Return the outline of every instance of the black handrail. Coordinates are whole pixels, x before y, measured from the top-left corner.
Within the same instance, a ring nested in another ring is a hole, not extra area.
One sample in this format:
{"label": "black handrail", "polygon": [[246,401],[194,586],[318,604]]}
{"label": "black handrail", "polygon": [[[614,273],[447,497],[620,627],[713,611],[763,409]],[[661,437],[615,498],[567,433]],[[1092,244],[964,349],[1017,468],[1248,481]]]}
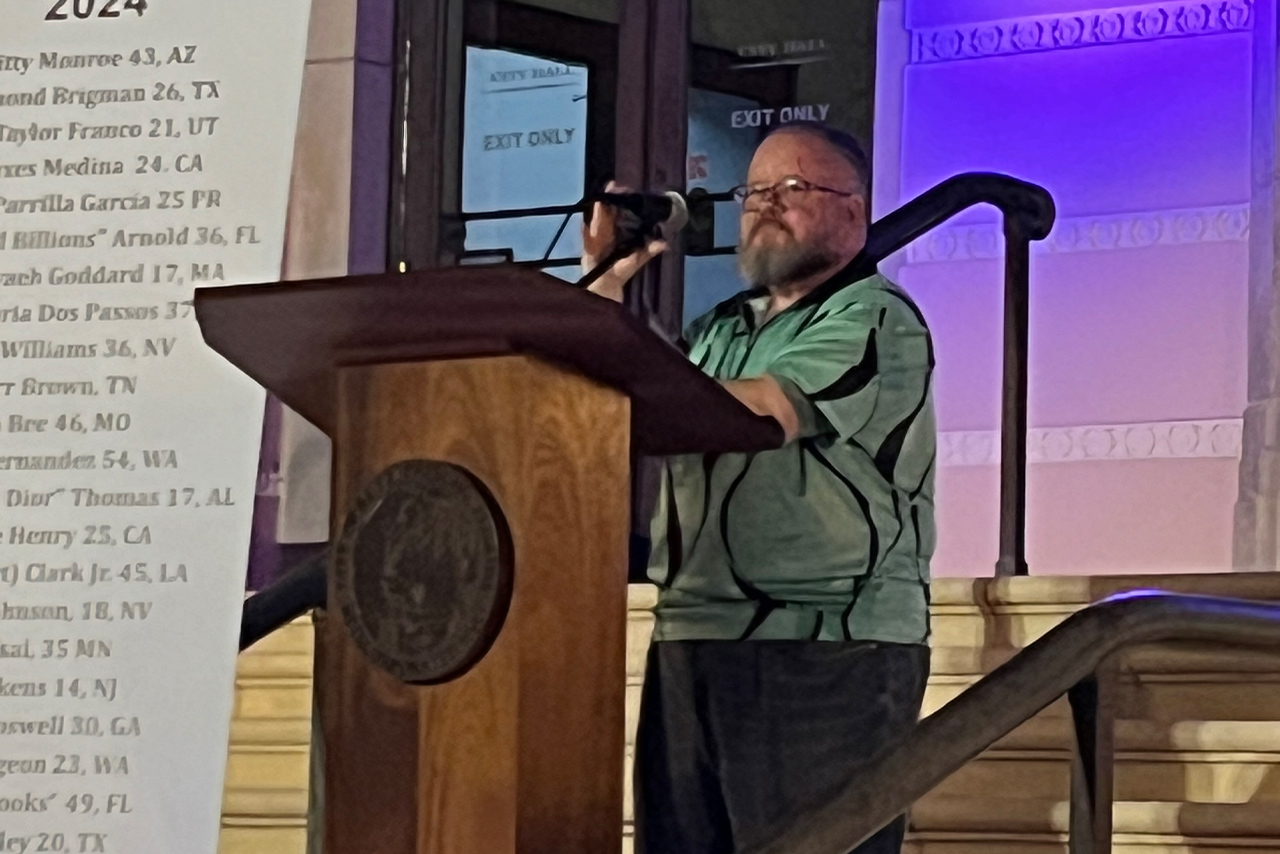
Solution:
{"label": "black handrail", "polygon": [[[1133,645],[1176,641],[1207,643],[1280,652],[1280,606],[1223,598],[1174,595],[1151,590],[1117,595],[1074,614],[875,756],[833,792],[777,822],[763,842],[747,849],[747,854],[845,854],[883,827],[950,775],[1068,692],[1076,709],[1100,668],[1119,650]],[[1094,774],[1087,803],[1081,803],[1078,786],[1074,787],[1073,812],[1091,810],[1093,818],[1109,823],[1111,792],[1100,787]],[[1074,814],[1072,851],[1093,851],[1093,839],[1080,839]],[[1083,744],[1088,744],[1090,733],[1076,733]],[[1085,777],[1091,777],[1086,756]]]}
{"label": "black handrail", "polygon": [[956,175],[941,182],[896,210],[873,223],[869,229],[866,253],[877,262],[900,250],[926,233],[966,209],[979,204],[990,204],[1000,210],[1007,223],[1013,223],[1026,240],[1042,240],[1048,236],[1055,219],[1055,206],[1049,193],[1042,187],[1001,174],[972,172]]}
{"label": "black handrail", "polygon": [[315,608],[325,607],[327,592],[327,566],[331,556],[328,548],[293,567],[269,586],[247,598],[244,603],[238,650],[243,651],[270,633]]}
{"label": "black handrail", "polygon": [[1029,241],[1047,238],[1056,216],[1052,196],[1041,187],[1008,176],[991,173],[966,173],[947,179],[871,225],[865,253],[876,263],[901,249],[961,211],[978,204],[991,204],[1001,211],[1006,242],[1005,259],[1001,453],[1001,482],[999,556],[996,568],[997,576],[1026,575],[1025,546],[1026,512],[1025,508],[1026,462],[1029,289]]}

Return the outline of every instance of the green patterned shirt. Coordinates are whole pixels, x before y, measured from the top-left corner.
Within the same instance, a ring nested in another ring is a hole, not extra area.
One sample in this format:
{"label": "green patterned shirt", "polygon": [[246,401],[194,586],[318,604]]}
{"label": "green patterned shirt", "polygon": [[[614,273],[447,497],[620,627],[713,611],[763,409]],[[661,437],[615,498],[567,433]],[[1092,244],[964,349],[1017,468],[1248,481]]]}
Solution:
{"label": "green patterned shirt", "polygon": [[751,290],[726,301],[692,324],[686,336],[692,361],[719,380],[770,376],[779,381],[800,417],[800,436],[780,449],[761,452],[674,456],[667,460],[652,529],[651,579],[659,588],[654,640],[763,639],[867,640],[922,644],[928,639],[929,563],[934,547],[934,486],[936,434],[930,386],[934,360],[931,337],[920,311],[902,290],[878,274],[850,283],[845,272],[762,324],[768,294]]}

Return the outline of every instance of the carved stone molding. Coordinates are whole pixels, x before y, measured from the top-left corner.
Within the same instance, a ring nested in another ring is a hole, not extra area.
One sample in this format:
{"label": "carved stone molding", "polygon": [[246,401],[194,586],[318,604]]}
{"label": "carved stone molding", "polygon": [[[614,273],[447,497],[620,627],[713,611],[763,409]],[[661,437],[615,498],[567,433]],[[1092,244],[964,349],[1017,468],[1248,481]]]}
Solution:
{"label": "carved stone molding", "polygon": [[[1241,419],[1160,422],[1032,429],[1028,431],[1028,463],[1057,463],[1148,459],[1239,458],[1241,450]],[[995,431],[957,431],[939,433],[939,466],[994,465],[999,462],[999,433]]]}
{"label": "carved stone molding", "polygon": [[[1108,251],[1163,245],[1247,240],[1250,220],[1249,204],[1227,206],[1086,217],[1063,218],[1057,221],[1047,240],[1032,244],[1033,251],[1050,253]],[[1003,256],[1003,236],[997,223],[939,227],[909,246],[906,251],[908,264],[995,258]]]}
{"label": "carved stone molding", "polygon": [[1244,31],[1251,26],[1254,0],[1217,0],[1213,2],[1167,2],[1109,8],[1065,14],[1033,16],[917,30],[912,33],[912,63],[941,62],[1025,53]]}

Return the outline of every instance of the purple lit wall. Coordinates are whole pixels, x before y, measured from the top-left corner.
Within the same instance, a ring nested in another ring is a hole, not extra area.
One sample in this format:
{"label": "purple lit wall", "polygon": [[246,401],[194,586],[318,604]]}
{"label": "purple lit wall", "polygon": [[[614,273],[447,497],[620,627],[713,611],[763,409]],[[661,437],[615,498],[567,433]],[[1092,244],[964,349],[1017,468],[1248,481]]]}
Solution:
{"label": "purple lit wall", "polygon": [[[1246,371],[1247,245],[1249,191],[1252,3],[1237,0],[1106,7],[1081,0],[883,0],[881,10],[875,151],[878,216],[958,171],[999,171],[1046,186],[1058,203],[1059,225],[1032,257],[1029,519],[1028,560],[1035,575],[1229,570]],[[970,212],[904,251],[887,269],[918,299],[934,330],[939,361],[936,390],[940,432],[938,575],[989,575],[996,557],[1002,252],[996,213],[986,209]]]}

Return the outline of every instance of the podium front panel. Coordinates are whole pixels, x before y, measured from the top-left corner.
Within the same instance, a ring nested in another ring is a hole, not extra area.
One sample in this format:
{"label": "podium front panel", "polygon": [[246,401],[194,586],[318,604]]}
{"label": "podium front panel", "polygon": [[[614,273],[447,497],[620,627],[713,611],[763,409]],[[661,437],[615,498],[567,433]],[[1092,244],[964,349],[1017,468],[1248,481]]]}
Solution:
{"label": "podium front panel", "polygon": [[331,607],[321,641],[318,686],[326,744],[326,854],[496,854],[564,851],[617,854],[622,842],[626,589],[629,518],[629,403],[622,393],[527,356],[346,367],[337,371],[335,530],[340,530],[357,495],[389,466],[409,460],[432,460],[457,465],[479,480],[494,497],[511,535],[513,581],[509,609],[492,645],[470,671],[429,688],[406,685],[370,661],[354,643],[339,611]]}

